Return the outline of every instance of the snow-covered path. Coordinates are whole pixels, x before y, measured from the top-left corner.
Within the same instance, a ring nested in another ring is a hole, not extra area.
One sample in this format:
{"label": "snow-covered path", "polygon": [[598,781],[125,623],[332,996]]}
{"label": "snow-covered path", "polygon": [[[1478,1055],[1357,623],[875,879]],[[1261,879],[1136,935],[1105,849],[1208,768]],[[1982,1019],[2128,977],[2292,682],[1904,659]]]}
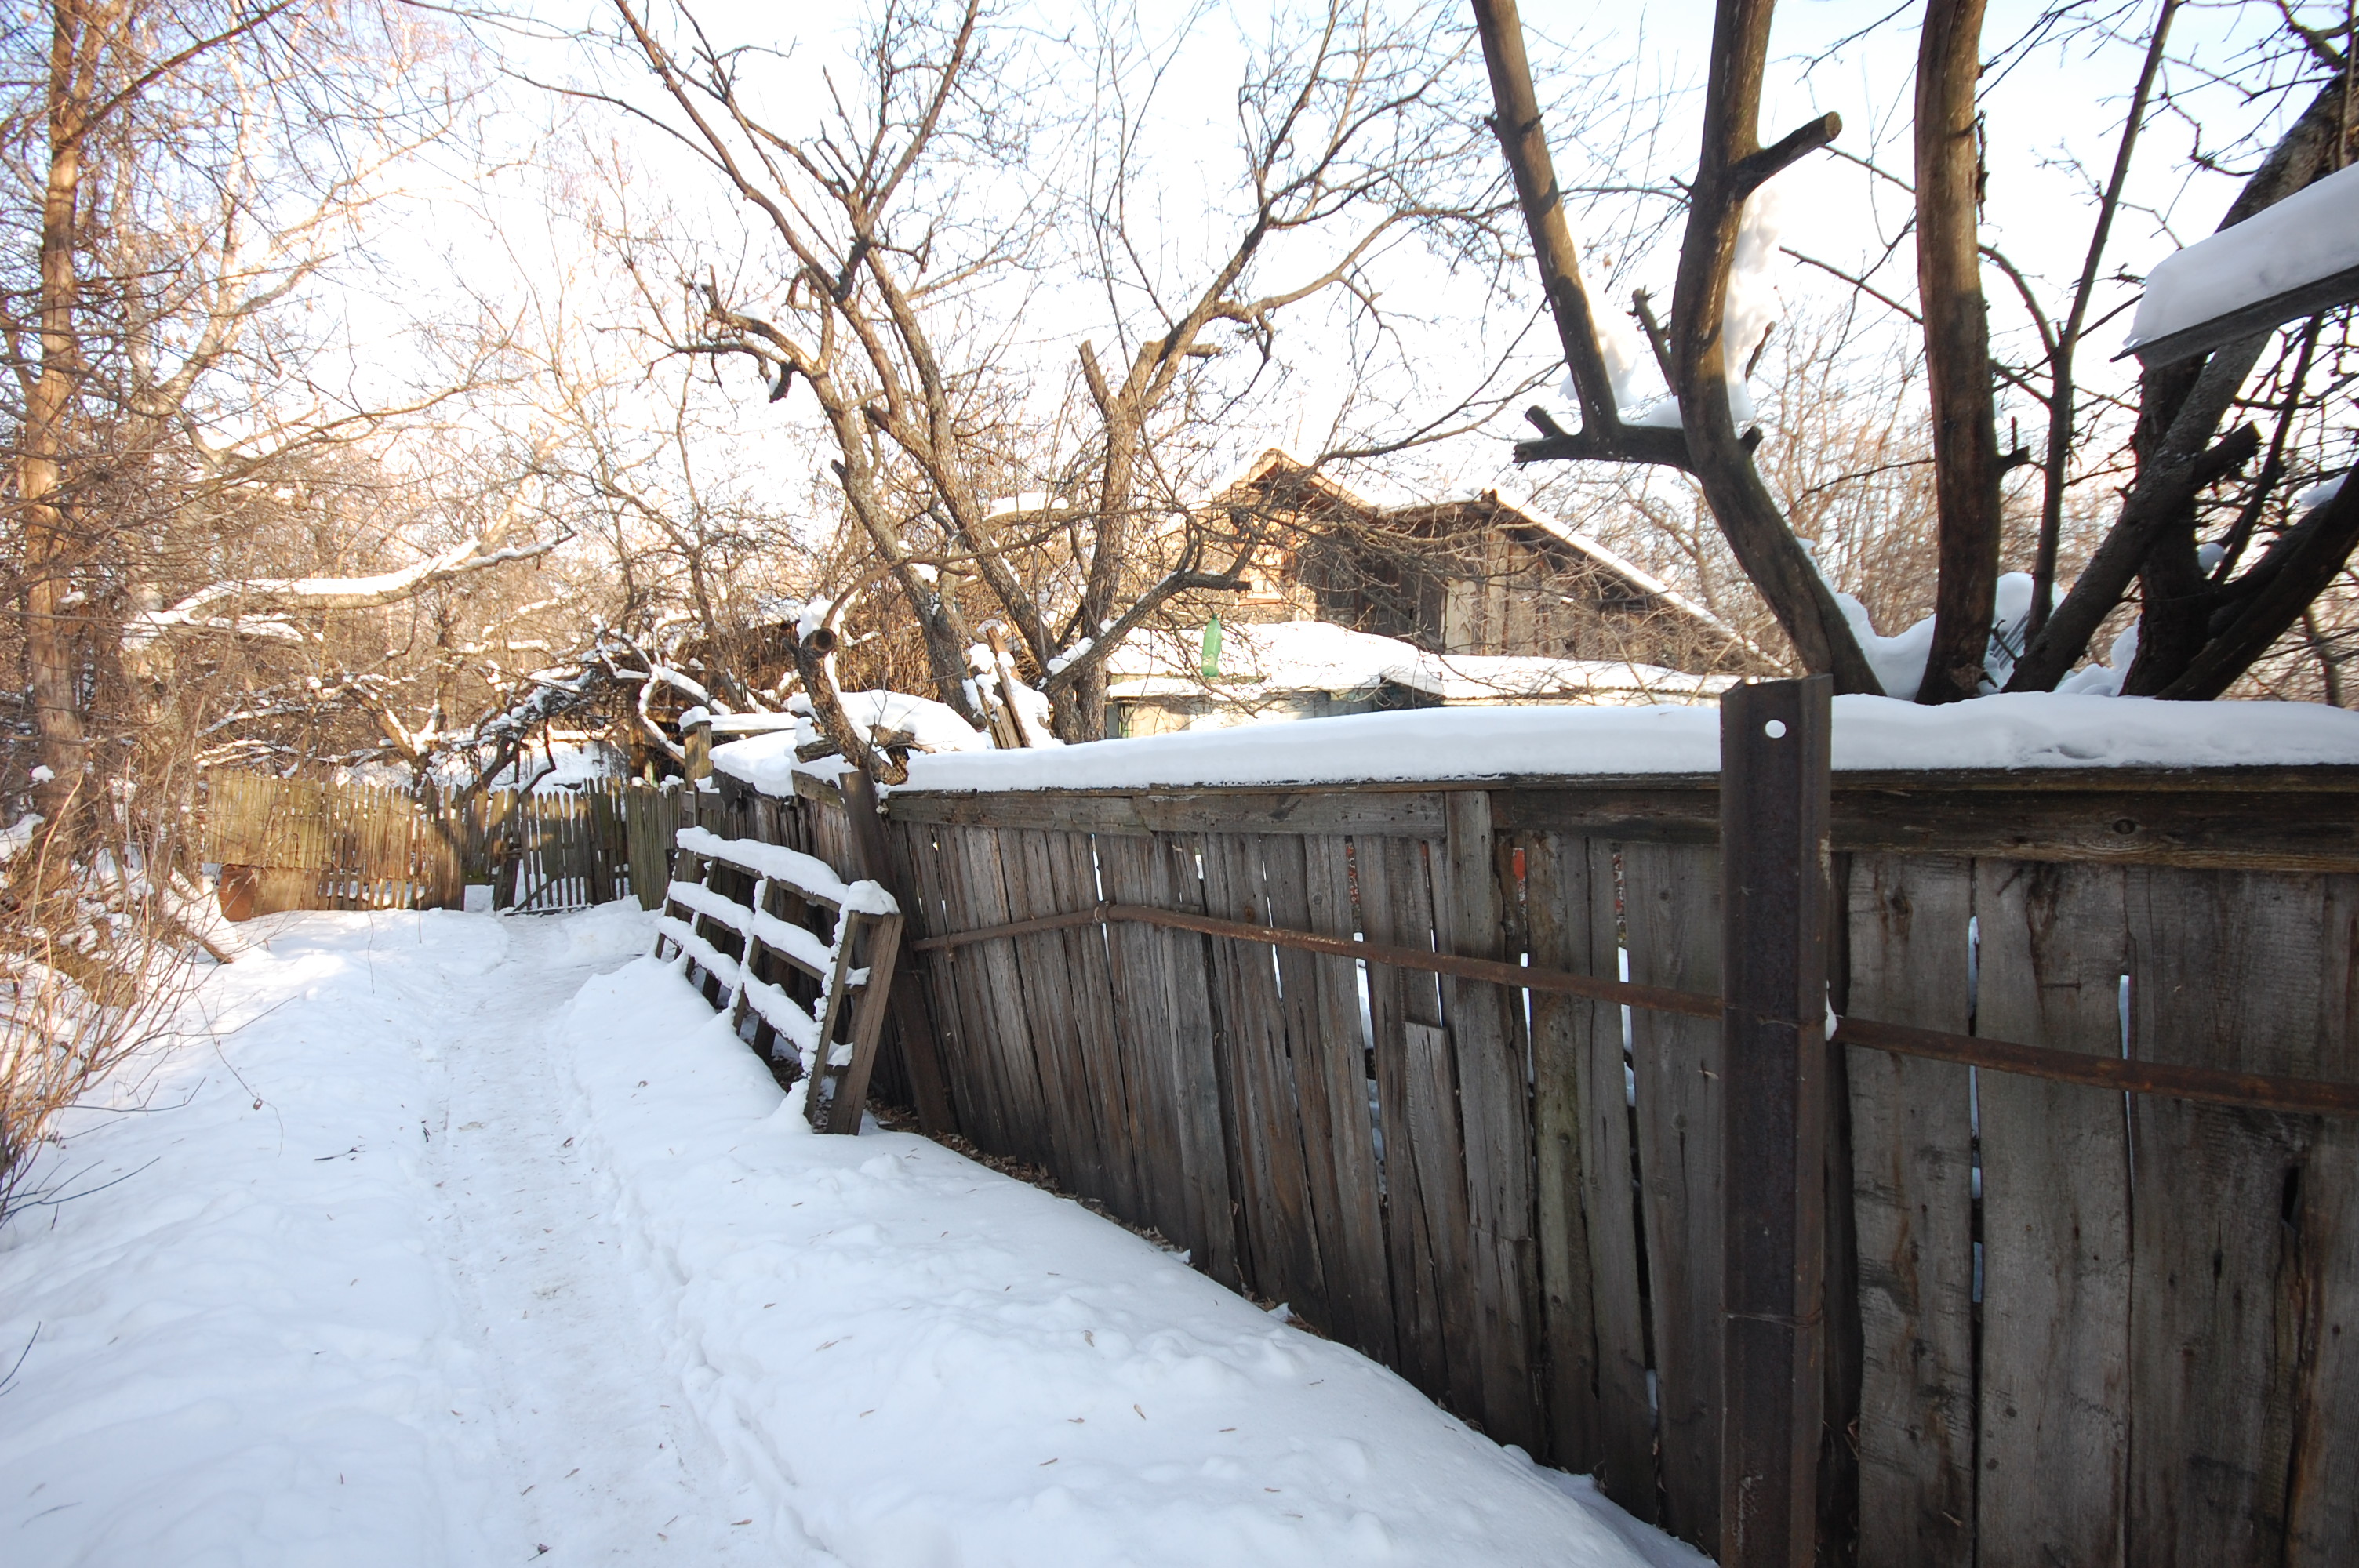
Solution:
{"label": "snow-covered path", "polygon": [[851,1563],[931,1568],[1004,1563],[1695,1563],[1702,1560],[1458,1423],[1359,1356],[1288,1328],[1087,1211],[904,1134],[820,1139],[683,982],[644,960],[645,918],[614,906],[562,920],[405,914],[302,916],[210,979],[201,1001],[214,1028],[152,1065],[137,1115],[81,1115],[49,1160],[85,1195],[0,1230],[0,1371],[31,1346],[0,1399],[0,1561],[12,1564]]}
{"label": "snow-covered path", "polygon": [[659,1321],[664,1305],[634,1256],[573,1131],[579,1092],[551,1043],[551,1023],[589,975],[583,960],[611,956],[595,925],[521,919],[508,923],[512,957],[457,1025],[474,1048],[453,1054],[440,1178],[451,1207],[444,1225],[447,1252],[465,1302],[483,1325],[477,1348],[495,1389],[490,1419],[529,1519],[532,1545],[568,1550],[553,1562],[777,1563],[766,1531],[730,1523],[757,1512],[696,1421],[648,1324]]}

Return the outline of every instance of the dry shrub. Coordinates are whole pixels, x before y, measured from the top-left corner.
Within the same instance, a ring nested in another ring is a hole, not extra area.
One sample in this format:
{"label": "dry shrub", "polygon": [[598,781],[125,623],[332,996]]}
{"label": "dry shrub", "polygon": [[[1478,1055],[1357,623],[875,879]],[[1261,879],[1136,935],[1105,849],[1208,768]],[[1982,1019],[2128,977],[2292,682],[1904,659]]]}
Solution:
{"label": "dry shrub", "polygon": [[210,949],[201,896],[182,871],[181,810],[149,810],[131,788],[120,785],[55,829],[12,830],[5,885],[0,885],[0,1225],[22,1207],[53,1205],[73,1196],[74,1173],[46,1167],[37,1160],[60,1112],[78,1105],[132,1109],[140,1098],[136,1074],[122,1070],[175,1036],[179,1016],[200,975],[196,955]]}

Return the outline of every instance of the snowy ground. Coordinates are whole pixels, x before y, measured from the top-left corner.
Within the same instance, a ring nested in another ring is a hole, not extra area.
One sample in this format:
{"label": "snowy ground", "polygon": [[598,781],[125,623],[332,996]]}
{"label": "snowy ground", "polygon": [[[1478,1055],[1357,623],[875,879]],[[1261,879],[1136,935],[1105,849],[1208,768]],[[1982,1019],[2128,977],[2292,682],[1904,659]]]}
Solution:
{"label": "snowy ground", "polygon": [[142,1114],[82,1114],[49,1167],[82,1195],[0,1231],[0,1372],[30,1343],[0,1400],[0,1561],[17,1566],[644,1563],[961,1565],[1066,1563],[1694,1563],[1703,1560],[1441,1413],[1386,1370],[1273,1319],[1087,1211],[905,1134],[819,1138],[680,980],[644,961],[645,917],[614,906],[562,920],[414,914],[288,917],[204,989],[212,1030],[148,1066]]}

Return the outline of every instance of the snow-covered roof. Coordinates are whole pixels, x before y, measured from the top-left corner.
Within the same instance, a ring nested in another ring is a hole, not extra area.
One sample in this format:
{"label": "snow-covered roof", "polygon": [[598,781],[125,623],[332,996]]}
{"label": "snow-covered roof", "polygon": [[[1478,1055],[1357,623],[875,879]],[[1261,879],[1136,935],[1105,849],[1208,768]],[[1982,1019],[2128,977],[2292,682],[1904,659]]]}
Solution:
{"label": "snow-covered roof", "polygon": [[[1299,784],[1601,774],[1712,773],[1718,768],[1720,715],[1714,707],[1540,707],[1431,708],[1177,733],[1066,747],[1054,752],[1008,751],[912,757],[908,789],[975,791]],[[2359,713],[2310,703],[2180,701],[2024,693],[1931,708],[1871,696],[1834,699],[1833,765],[1839,770],[2032,769],[2116,766],[2359,765]]]}
{"label": "snow-covered roof", "polygon": [[1434,654],[1409,643],[1322,622],[1304,622],[1223,626],[1220,681],[1207,683],[1201,675],[1201,628],[1176,633],[1138,633],[1108,657],[1109,697],[1117,699],[1212,695],[1250,699],[1283,692],[1370,693],[1386,682],[1449,702],[1589,696],[1602,700],[1702,700],[1727,687],[1734,676],[1694,675],[1636,663],[1500,655]]}
{"label": "snow-covered roof", "polygon": [[[2257,308],[2266,319],[2236,322],[2239,333],[2259,330],[2359,295],[2359,277],[2347,277],[2348,289],[2333,289],[2334,298],[2312,298],[2310,286],[2324,286],[2340,276],[2359,271],[2359,165],[2317,180],[2303,190],[2165,258],[2149,273],[2125,351],[2150,358],[2159,350],[2165,359],[2200,349],[2194,328]],[[2190,335],[2180,346],[2163,341],[2183,332]]]}

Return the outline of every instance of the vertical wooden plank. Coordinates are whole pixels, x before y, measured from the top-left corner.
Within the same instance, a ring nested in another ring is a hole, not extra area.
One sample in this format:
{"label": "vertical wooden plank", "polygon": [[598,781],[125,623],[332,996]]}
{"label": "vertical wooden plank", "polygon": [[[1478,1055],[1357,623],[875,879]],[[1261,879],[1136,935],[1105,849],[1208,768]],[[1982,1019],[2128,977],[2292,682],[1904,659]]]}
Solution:
{"label": "vertical wooden plank", "polygon": [[[1584,1114],[1584,1149],[1597,1152],[1583,1166],[1599,1347],[1600,1410],[1607,1427],[1607,1446],[1600,1480],[1614,1501],[1650,1523],[1661,1520],[1664,1501],[1658,1483],[1657,1386],[1652,1364],[1649,1301],[1642,1283],[1645,1258],[1644,1191],[1639,1179],[1635,1074],[1631,1054],[1635,1014],[1619,1007],[1601,1009],[1578,1067]],[[1580,841],[1588,864],[1590,968],[1593,972],[1617,977],[1624,972],[1625,925],[1618,845],[1593,838]]]}
{"label": "vertical wooden plank", "polygon": [[[1093,925],[1070,928],[1059,934],[1063,947],[1071,1014],[1090,1113],[1097,1130],[1104,1187],[1102,1199],[1121,1217],[1144,1223],[1146,1216],[1138,1162],[1139,1130],[1114,1010],[1106,927]],[[1047,834],[1048,869],[1054,907],[1060,912],[1085,910],[1099,903],[1098,879],[1092,838],[1082,832]]]}
{"label": "vertical wooden plank", "polygon": [[[1331,1165],[1321,1189],[1335,1206],[1322,1228],[1321,1248],[1337,1334],[1364,1353],[1389,1365],[1397,1357],[1375,1139],[1367,1053],[1361,1015],[1356,959],[1300,954],[1310,964],[1302,984],[1313,997],[1312,1038],[1301,1053],[1313,1056],[1317,1084],[1325,1107],[1323,1140]],[[1305,919],[1308,930],[1349,938],[1358,933],[1346,839],[1330,834],[1299,838],[1304,862]]]}
{"label": "vertical wooden plank", "polygon": [[[1469,1260],[1473,1271],[1482,1393],[1478,1412],[1491,1436],[1537,1451],[1546,1440],[1536,1373],[1538,1269],[1532,1231],[1531,1120],[1519,996],[1506,988],[1454,979],[1445,982],[1447,1014],[1455,1055],[1469,1206]],[[1471,790],[1445,794],[1447,897],[1440,902],[1439,950],[1462,956],[1497,959],[1504,957],[1504,922],[1489,791]]]}
{"label": "vertical wooden plank", "polygon": [[[2296,1390],[2293,1459],[2287,1494],[2287,1563],[2294,1568],[2321,1568],[2359,1559],[2359,1403],[2351,1391],[2359,1389],[2359,1120],[2330,1119],[2319,1125],[2294,1193],[2297,1276],[2308,1288],[2300,1295],[2301,1381]],[[2323,987],[2316,1072],[2331,1081],[2359,1081],[2359,877],[2339,874],[2322,878],[2326,917],[2321,924]]]}
{"label": "vertical wooden plank", "polygon": [[[1126,1080],[1139,1106],[1146,1194],[1158,1229],[1192,1253],[1197,1266],[1227,1284],[1238,1283],[1234,1222],[1213,1065],[1212,1017],[1201,937],[1140,925],[1116,924],[1107,933],[1118,981],[1116,1016],[1128,1064]],[[1169,839],[1107,835],[1095,843],[1108,901],[1172,908],[1201,908],[1190,858],[1180,866],[1181,849]]]}
{"label": "vertical wooden plank", "polygon": [[[1440,1023],[1440,990],[1432,974],[1370,964],[1368,970],[1386,1199],[1386,1235],[1400,1369],[1412,1383],[1437,1399],[1473,1411],[1480,1388],[1466,1330],[1474,1321],[1470,1273],[1465,1262],[1466,1202],[1452,1065]],[[1430,948],[1433,941],[1432,909],[1424,842],[1389,838],[1354,840],[1364,931],[1374,944]]]}
{"label": "vertical wooden plank", "polygon": [[[984,953],[972,945],[943,955],[949,961],[941,972],[950,994],[943,1006],[943,1015],[955,1021],[958,1046],[976,1114],[968,1122],[970,1133],[987,1151],[1005,1153],[1012,1150],[1016,1139],[1014,1112],[1001,1050],[994,1035],[995,1019],[984,1001]],[[929,829],[937,849],[924,873],[941,895],[945,930],[968,931],[980,925],[966,889],[966,857],[960,829],[943,826]],[[962,1104],[962,1118],[970,1116]]]}
{"label": "vertical wooden plank", "polygon": [[1732,1568],[1809,1568],[1816,1560],[1824,1363],[1827,941],[1832,679],[1821,676],[1739,685],[1722,697],[1721,838],[1723,857],[1723,1105],[1722,1336],[1721,1562]]}
{"label": "vertical wooden plank", "polygon": [[[1113,1045],[1121,1057],[1144,1221],[1175,1241],[1188,1225],[1183,1192],[1190,1177],[1180,1152],[1173,1102],[1176,1095],[1169,1062],[1171,1047],[1167,976],[1161,972],[1152,928],[1137,923],[1116,922],[1104,928],[1113,1020]],[[1152,841],[1139,836],[1101,835],[1093,841],[1093,860],[1102,896],[1109,902],[1145,903]]]}
{"label": "vertical wooden plank", "polygon": [[[2126,1111],[2122,1095],[2012,1074],[1977,1074],[1984,1249],[1976,1549],[1985,1563],[2122,1562],[2127,1454],[2130,1202]],[[2120,1055],[2119,979],[2128,969],[2121,870],[2102,866],[1983,860],[1974,867],[1979,957],[1974,1030],[1984,1035],[2095,1055]]]}
{"label": "vertical wooden plank", "polygon": [[586,792],[568,792],[561,796],[568,820],[572,850],[568,890],[568,906],[580,907],[596,902],[592,889],[594,868],[594,849],[589,809],[591,802]]}
{"label": "vertical wooden plank", "polygon": [[[978,1033],[987,1042],[998,1070],[1006,1118],[1002,1152],[1047,1167],[1057,1163],[1058,1148],[1029,1028],[1017,953],[1011,940],[998,939],[976,943],[962,951],[961,969],[971,970]],[[998,829],[945,827],[939,830],[959,854],[962,890],[969,916],[962,930],[1013,923],[1002,857],[1004,834]]]}
{"label": "vertical wooden plank", "polygon": [[[1325,1289],[1312,1217],[1308,1165],[1299,1130],[1301,1114],[1288,1058],[1275,952],[1267,946],[1221,938],[1212,947],[1229,1078],[1232,1165],[1243,1178],[1239,1193],[1249,1285],[1264,1295],[1281,1302],[1301,1301],[1313,1322],[1323,1319]],[[1203,839],[1206,910],[1217,918],[1266,925],[1261,837],[1248,834],[1209,834]]]}
{"label": "vertical wooden plank", "polygon": [[[1053,1171],[1067,1186],[1098,1202],[1109,1196],[1105,1129],[1094,1112],[1072,997],[1071,954],[1063,931],[1049,931],[1013,939],[1022,978],[1024,1008],[1046,1107]],[[998,830],[1008,892],[1007,919],[1017,922],[1061,914],[1049,863],[1049,835],[1038,830]]]}
{"label": "vertical wooden plank", "polygon": [[[988,1023],[973,996],[971,949],[951,949],[929,955],[925,966],[932,989],[947,1084],[962,1128],[985,1150],[1004,1150],[1007,1145],[1006,1117],[998,1073],[989,1044],[978,1036]],[[971,928],[955,864],[957,858],[943,830],[923,824],[903,827],[909,860],[927,912],[924,924],[929,931],[953,932]]]}
{"label": "vertical wooden plank", "polygon": [[[1074,988],[1082,979],[1073,969],[1073,949],[1065,931],[1042,931],[1036,936],[1019,936],[1015,944],[1024,974],[1024,1009],[1040,1070],[1040,1091],[1049,1098],[1049,1133],[1060,1162],[1060,1179],[1085,1197],[1104,1204],[1114,1193],[1109,1174],[1109,1130],[1094,1105]],[[1003,830],[1003,841],[1012,852],[1007,866],[1010,920],[1035,920],[1063,913],[1052,866],[1052,836],[1047,832]]]}
{"label": "vertical wooden plank", "polygon": [[[1971,1564],[1975,1506],[1971,1110],[1969,1068],[1854,1047],[1848,1050],[1862,1346],[1860,1447],[1861,1565]],[[1973,893],[1972,863],[1953,857],[1853,856],[1848,902],[1851,1010],[1863,1017],[1958,1033],[1969,1028],[1968,950]]]}
{"label": "vertical wooden plank", "polygon": [[[1376,1132],[1383,1197],[1388,1283],[1394,1314],[1395,1366],[1414,1385],[1432,1396],[1446,1392],[1447,1379],[1422,1198],[1407,1129],[1408,991],[1412,976],[1393,967],[1372,964],[1366,969],[1373,1074],[1377,1087]],[[1391,884],[1395,872],[1387,840],[1363,837],[1353,843],[1360,930],[1371,943],[1408,946],[1402,928],[1409,922],[1395,917]]]}
{"label": "vertical wooden plank", "polygon": [[603,784],[593,784],[584,789],[582,800],[585,819],[585,864],[588,901],[594,905],[604,904],[615,896],[611,825],[611,797]]}
{"label": "vertical wooden plank", "polygon": [[[1835,1568],[1850,1568],[1856,1561],[1859,1508],[1857,1434],[1860,1407],[1862,1342],[1858,1300],[1859,1260],[1854,1218],[1850,1076],[1847,1053],[1838,1039],[1826,1054],[1825,1112],[1827,1135],[1822,1173],[1827,1237],[1825,1294],[1826,1334],[1819,1509],[1825,1560]],[[1829,1001],[1837,1013],[1848,1011],[1850,961],[1847,911],[1851,855],[1831,855],[1828,895]]]}
{"label": "vertical wooden plank", "polygon": [[[2319,1119],[2138,1096],[2132,1104],[2133,1232],[2128,1560],[2142,1564],[2270,1564],[2284,1561],[2306,1325],[2315,1314],[2299,1246],[2300,1187],[2319,1133]],[[2131,1050],[2137,1058],[2304,1077],[2319,1072],[2327,908],[2321,877],[2138,867],[2125,872],[2125,902],[2131,949]]]}
{"label": "vertical wooden plank", "polygon": [[[1235,1288],[1245,1282],[1246,1266],[1243,1233],[1244,1204],[1239,1173],[1231,1159],[1233,1101],[1228,1080],[1220,986],[1216,975],[1214,940],[1182,932],[1163,932],[1166,962],[1172,978],[1171,996],[1183,1048],[1176,1057],[1182,1081],[1180,1134],[1191,1168],[1201,1172],[1207,1255],[1197,1263],[1220,1282]],[[1150,894],[1157,906],[1196,913],[1206,911],[1204,834],[1156,834]]]}
{"label": "vertical wooden plank", "polygon": [[[1273,1059],[1281,1091],[1293,1109],[1292,1124],[1284,1133],[1299,1148],[1311,1238],[1318,1260],[1318,1294],[1304,1296],[1305,1316],[1332,1336],[1350,1341],[1356,1321],[1353,1303],[1338,1287],[1336,1273],[1343,1266],[1343,1197],[1336,1175],[1334,1108],[1327,1087],[1327,1055],[1322,1036],[1316,957],[1302,950],[1279,946],[1273,951],[1280,1005],[1276,1016],[1277,1053]],[[1310,917],[1308,861],[1301,836],[1264,835],[1257,841],[1261,914],[1266,924],[1297,930],[1308,928]]]}
{"label": "vertical wooden plank", "polygon": [[[1535,1178],[1549,1463],[1595,1476],[1616,1500],[1642,1492],[1646,1515],[1655,1511],[1652,1430],[1636,1278],[1619,1009],[1557,993],[1533,993],[1530,1003],[1534,1076]],[[1546,832],[1525,839],[1527,932],[1533,966],[1597,975],[1588,840]],[[1610,861],[1603,953],[1610,966],[1614,955]],[[1602,1051],[1611,1070],[1601,1076],[1590,1064]],[[1603,1256],[1618,1241],[1618,1259]]]}
{"label": "vertical wooden plank", "polygon": [[[1723,1044],[1720,1026],[1712,1022],[1636,1010],[1631,1019],[1639,1177],[1657,1383],[1657,1423],[1664,1528],[1707,1551],[1719,1547],[1720,1305]],[[1691,846],[1627,843],[1621,847],[1624,915],[1631,980],[1711,995],[1720,993],[1721,873],[1717,850]]]}

